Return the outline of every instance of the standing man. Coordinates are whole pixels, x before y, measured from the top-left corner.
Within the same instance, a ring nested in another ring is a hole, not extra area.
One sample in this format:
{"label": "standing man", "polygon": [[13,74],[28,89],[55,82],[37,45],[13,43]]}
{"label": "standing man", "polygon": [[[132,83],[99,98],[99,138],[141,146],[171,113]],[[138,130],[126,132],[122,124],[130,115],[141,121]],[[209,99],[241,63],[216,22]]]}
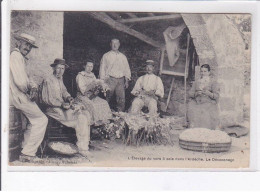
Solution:
{"label": "standing man", "polygon": [[23,162],[35,161],[37,158],[35,155],[39,146],[43,140],[47,125],[48,121],[47,117],[44,115],[35,102],[34,102],[37,96],[37,86],[28,76],[26,69],[26,60],[29,60],[25,57],[28,55],[32,48],[38,48],[35,44],[35,39],[33,36],[23,33],[15,37],[16,41],[17,39],[16,47],[10,56],[10,104],[14,106],[22,112],[29,121],[29,124],[24,134],[23,148],[19,159]]}
{"label": "standing man", "polygon": [[89,153],[90,129],[89,120],[90,116],[88,110],[81,110],[81,106],[73,102],[74,100],[68,92],[63,82],[63,75],[66,67],[68,67],[64,59],[55,59],[54,63],[50,65],[53,69],[53,74],[51,75],[43,81],[42,94],[42,100],[47,106],[46,114],[58,121],[66,126],[70,127],[75,128],[76,132],[77,140],[77,144],[80,154],[86,157]]}
{"label": "standing man", "polygon": [[129,66],[128,61],[125,55],[120,52],[119,51],[120,43],[118,39],[112,39],[110,45],[112,50],[104,54],[101,60],[99,76],[103,80],[107,83],[110,88],[110,90],[107,95],[107,101],[110,102],[113,95],[115,92],[116,97],[117,109],[118,112],[126,110],[125,109],[125,89],[128,88],[130,77],[131,79],[131,72]]}

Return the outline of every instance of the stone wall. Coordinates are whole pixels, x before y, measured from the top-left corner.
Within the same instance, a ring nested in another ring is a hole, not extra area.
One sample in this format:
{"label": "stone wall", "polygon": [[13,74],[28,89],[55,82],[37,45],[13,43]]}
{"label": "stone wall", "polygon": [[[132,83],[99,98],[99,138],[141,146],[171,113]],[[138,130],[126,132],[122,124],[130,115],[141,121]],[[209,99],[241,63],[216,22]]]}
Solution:
{"label": "stone wall", "polygon": [[244,119],[249,120],[250,118],[250,94],[251,88],[250,90],[251,84],[251,15],[249,14],[227,14],[226,17],[227,17],[232,21],[239,31],[242,38],[244,42],[245,48],[245,58],[244,77],[244,104]]}
{"label": "stone wall", "polygon": [[13,11],[11,19],[11,51],[15,46],[15,40],[13,37],[14,34],[27,33],[35,37],[36,39],[36,43],[39,48],[37,49],[33,49],[28,55],[29,60],[27,61],[29,74],[39,84],[44,77],[48,75],[53,72],[50,65],[54,60],[56,58],[62,58],[63,56],[63,12],[52,12],[30,11]]}
{"label": "stone wall", "polygon": [[236,26],[232,23],[230,19],[223,14],[217,14],[213,15],[206,15],[204,19],[206,23],[208,34],[213,44],[214,49],[216,54],[218,66],[218,80],[220,87],[220,97],[219,102],[220,114],[221,126],[240,124],[239,123],[243,122],[243,113],[244,79],[245,57],[245,46],[240,34]]}

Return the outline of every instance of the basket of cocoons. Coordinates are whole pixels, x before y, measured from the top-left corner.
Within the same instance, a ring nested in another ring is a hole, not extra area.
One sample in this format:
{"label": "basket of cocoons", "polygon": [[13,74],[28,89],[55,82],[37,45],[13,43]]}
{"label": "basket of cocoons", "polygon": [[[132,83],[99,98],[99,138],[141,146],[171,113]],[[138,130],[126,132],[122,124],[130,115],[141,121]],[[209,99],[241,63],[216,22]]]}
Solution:
{"label": "basket of cocoons", "polygon": [[232,142],[230,136],[225,132],[218,130],[214,130],[203,128],[190,128],[181,133],[179,137],[179,144],[181,148],[194,151],[204,152],[208,153],[221,152],[225,152],[229,150]]}
{"label": "basket of cocoons", "polygon": [[78,147],[73,144],[66,142],[56,141],[52,141],[54,142],[49,142],[48,145],[53,151],[60,154],[69,155],[73,155],[77,153],[78,153]]}

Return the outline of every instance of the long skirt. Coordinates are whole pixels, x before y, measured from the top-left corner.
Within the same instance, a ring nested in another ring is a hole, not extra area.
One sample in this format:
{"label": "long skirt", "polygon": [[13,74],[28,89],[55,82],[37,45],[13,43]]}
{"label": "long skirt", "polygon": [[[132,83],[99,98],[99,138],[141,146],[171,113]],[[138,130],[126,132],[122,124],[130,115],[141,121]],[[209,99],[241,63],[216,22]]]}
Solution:
{"label": "long skirt", "polygon": [[217,104],[207,102],[200,104],[199,104],[193,100],[189,102],[188,106],[188,110],[187,115],[189,123],[190,128],[204,128],[213,129],[213,130],[217,128],[219,124],[219,115],[218,108]]}
{"label": "long skirt", "polygon": [[83,104],[86,110],[90,113],[91,117],[91,124],[93,124],[97,126],[100,125],[108,123],[110,118],[112,118],[112,114],[111,110],[107,101],[99,97],[95,97],[95,98],[91,100],[86,96],[83,96],[81,95],[76,97],[76,102],[79,103]]}

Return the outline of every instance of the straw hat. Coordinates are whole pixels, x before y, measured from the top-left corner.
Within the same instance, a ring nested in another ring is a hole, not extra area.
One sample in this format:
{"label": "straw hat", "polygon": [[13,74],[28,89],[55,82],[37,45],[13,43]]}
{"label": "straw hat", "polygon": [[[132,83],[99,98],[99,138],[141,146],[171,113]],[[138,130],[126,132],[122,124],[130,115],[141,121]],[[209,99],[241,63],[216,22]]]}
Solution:
{"label": "straw hat", "polygon": [[14,38],[18,40],[22,40],[26,42],[27,42],[32,45],[33,48],[38,48],[38,45],[37,47],[35,43],[36,41],[35,37],[32,36],[28,34],[22,33],[19,35],[15,35]]}

